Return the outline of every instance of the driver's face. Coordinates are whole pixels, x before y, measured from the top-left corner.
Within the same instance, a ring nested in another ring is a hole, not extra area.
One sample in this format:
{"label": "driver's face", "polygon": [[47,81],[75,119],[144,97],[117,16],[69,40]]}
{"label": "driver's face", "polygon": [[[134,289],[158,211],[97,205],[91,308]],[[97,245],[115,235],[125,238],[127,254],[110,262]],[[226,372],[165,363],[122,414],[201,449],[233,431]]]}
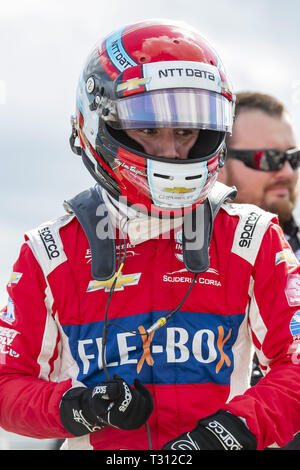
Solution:
{"label": "driver's face", "polygon": [[169,128],[146,128],[142,129],[126,130],[127,135],[143,146],[145,153],[153,156],[169,158],[187,159],[189,152],[194,145],[198,137],[199,133],[199,129],[181,129],[177,128],[173,129]]}

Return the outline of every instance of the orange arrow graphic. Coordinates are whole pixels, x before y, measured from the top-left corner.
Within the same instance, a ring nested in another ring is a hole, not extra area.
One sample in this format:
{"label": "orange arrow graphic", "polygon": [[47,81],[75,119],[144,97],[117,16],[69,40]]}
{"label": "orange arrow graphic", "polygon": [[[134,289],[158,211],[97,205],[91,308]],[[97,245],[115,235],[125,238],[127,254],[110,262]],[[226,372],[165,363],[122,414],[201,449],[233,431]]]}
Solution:
{"label": "orange arrow graphic", "polygon": [[147,334],[145,329],[142,325],[138,327],[139,332],[141,333],[141,337],[143,342],[142,347],[143,345],[143,353],[137,365],[137,373],[139,374],[141,370],[145,360],[149,366],[151,366],[155,363],[151,355],[150,349],[150,345],[153,338],[154,332],[154,331],[148,335]]}
{"label": "orange arrow graphic", "polygon": [[229,358],[223,350],[224,345],[231,335],[232,329],[230,329],[228,334],[224,340],[224,330],[222,326],[218,326],[218,330],[219,334],[217,342],[217,346],[220,352],[221,356],[220,360],[216,366],[216,373],[218,374],[224,362],[226,363],[228,367],[232,364]]}

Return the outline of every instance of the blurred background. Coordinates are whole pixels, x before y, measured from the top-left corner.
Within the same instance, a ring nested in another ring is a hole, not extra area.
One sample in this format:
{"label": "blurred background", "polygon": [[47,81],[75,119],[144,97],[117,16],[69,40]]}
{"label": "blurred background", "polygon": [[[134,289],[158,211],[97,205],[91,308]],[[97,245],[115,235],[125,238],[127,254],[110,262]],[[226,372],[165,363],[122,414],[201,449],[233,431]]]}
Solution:
{"label": "blurred background", "polygon": [[[87,55],[98,39],[126,24],[150,18],[165,18],[184,21],[197,28],[215,47],[221,57],[232,82],[235,91],[258,91],[273,94],[286,105],[292,117],[297,135],[300,141],[300,75],[299,54],[300,32],[300,2],[296,0],[254,0],[250,2],[234,0],[158,0],[130,2],[115,0],[9,0],[0,4],[0,152],[1,156],[0,217],[0,309],[6,304],[6,286],[12,266],[18,255],[24,232],[50,219],[63,214],[62,202],[93,184],[92,178],[69,148],[70,116],[75,111],[75,92],[80,71]],[[5,432],[0,430],[0,449],[50,449],[55,447],[55,442],[30,439]],[[296,214],[300,212],[298,203]]]}

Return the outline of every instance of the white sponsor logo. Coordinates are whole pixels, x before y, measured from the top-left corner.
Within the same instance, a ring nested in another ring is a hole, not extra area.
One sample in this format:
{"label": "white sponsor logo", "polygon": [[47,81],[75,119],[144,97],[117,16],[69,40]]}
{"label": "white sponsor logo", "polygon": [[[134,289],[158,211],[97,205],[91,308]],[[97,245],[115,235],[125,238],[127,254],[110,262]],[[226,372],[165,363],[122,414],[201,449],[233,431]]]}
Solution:
{"label": "white sponsor logo", "polygon": [[132,395],[130,390],[128,386],[125,382],[123,382],[123,386],[125,390],[125,397],[120,406],[119,407],[119,411],[124,412],[125,412],[129,405],[132,399]]}
{"label": "white sponsor logo", "polygon": [[129,165],[125,162],[120,160],[121,159],[115,158],[115,163],[117,164],[117,168],[121,166],[122,167],[128,170],[136,175],[144,176],[145,178],[146,174],[141,171],[133,165]]}
{"label": "white sponsor logo", "polygon": [[217,68],[213,65],[188,61],[177,61],[173,63],[169,61],[160,62],[143,65],[143,76],[147,78],[152,78],[145,85],[146,90],[155,90],[169,88],[200,88],[218,92],[221,92],[221,83],[220,74]]}
{"label": "white sponsor logo", "polygon": [[209,423],[205,427],[211,432],[215,435],[222,445],[226,450],[242,450],[243,447],[235,438],[222,424],[215,420]]}
{"label": "white sponsor logo", "polygon": [[19,354],[11,348],[11,346],[16,336],[19,332],[13,329],[2,327],[0,327],[0,354],[7,354],[13,357],[19,357]]}
{"label": "white sponsor logo", "polygon": [[[166,340],[165,344],[154,344],[149,350],[152,355],[166,354],[166,363],[181,363],[188,362],[192,357],[201,364],[211,364],[217,361],[217,374],[224,365],[224,361],[230,367],[231,361],[223,349],[224,345],[231,336],[231,329],[225,338],[224,328],[218,327],[218,334],[207,328],[196,331],[192,338],[190,333],[185,328],[179,327],[166,327]],[[78,341],[78,354],[83,364],[82,373],[85,375],[89,373],[91,361],[97,360],[99,370],[103,369],[102,362],[102,337],[90,338]],[[139,345],[133,345],[130,339],[136,337],[136,333],[124,332],[116,334],[116,343],[115,350],[118,351],[120,360],[107,363],[107,367],[112,367],[121,366],[129,364],[138,364],[139,358],[132,357],[135,351],[139,350]],[[223,339],[220,342],[220,333]],[[191,340],[191,346],[188,344]],[[221,359],[218,360],[221,353]]]}
{"label": "white sponsor logo", "polygon": [[[126,247],[126,258],[135,256],[140,254],[134,251],[133,248],[132,244],[128,243],[121,245],[121,254],[125,254],[124,253]],[[90,248],[86,250],[85,258],[86,260],[86,264],[91,263],[92,259],[91,250]],[[116,253],[118,256],[120,252],[120,248],[119,243],[116,247]]]}
{"label": "white sponsor logo", "polygon": [[185,439],[181,439],[176,441],[173,443],[172,442],[171,449],[174,450],[200,450],[200,448],[198,444],[191,438],[190,433],[187,433]]}
{"label": "white sponsor logo", "polygon": [[87,428],[89,432],[93,432],[102,428],[101,426],[94,426],[85,419],[83,415],[82,410],[79,410],[73,409],[73,419],[78,423],[83,425]]}
{"label": "white sponsor logo", "polygon": [[8,338],[6,339],[10,341],[5,344],[11,344],[11,343],[19,332],[13,329],[8,328],[4,327],[0,327],[0,339],[1,337]]}
{"label": "white sponsor logo", "polygon": [[[98,394],[103,395],[105,395],[107,391],[107,386],[106,386],[101,385],[97,386],[93,389],[92,396],[93,397]],[[105,398],[107,397],[103,397],[101,398]]]}
{"label": "white sponsor logo", "polygon": [[296,274],[290,274],[288,277],[285,292],[286,297],[289,305],[292,306],[300,306],[300,276]]}
{"label": "white sponsor logo", "polygon": [[[167,275],[163,275],[163,282],[182,283],[191,283],[193,280],[193,278],[185,276],[174,276],[172,272],[172,275]],[[219,280],[213,279],[209,279],[202,277],[198,277],[195,282],[195,284],[209,285],[217,287],[221,287],[221,283]]]}

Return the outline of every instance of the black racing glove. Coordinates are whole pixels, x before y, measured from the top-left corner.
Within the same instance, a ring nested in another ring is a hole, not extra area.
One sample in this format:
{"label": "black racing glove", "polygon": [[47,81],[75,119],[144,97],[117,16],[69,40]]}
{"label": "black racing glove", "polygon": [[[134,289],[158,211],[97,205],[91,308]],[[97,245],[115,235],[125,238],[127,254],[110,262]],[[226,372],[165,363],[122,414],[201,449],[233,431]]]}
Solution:
{"label": "black racing glove", "polygon": [[153,410],[153,399],[149,390],[136,378],[134,382],[135,389],[126,383],[121,377],[114,375],[111,381],[103,382],[92,388],[78,387],[70,389],[64,394],[61,400],[59,410],[62,423],[66,430],[75,436],[80,436],[100,429],[107,425],[113,426],[125,430],[130,430],[138,428],[146,422]]}
{"label": "black racing glove", "polygon": [[215,413],[198,421],[198,425],[191,431],[182,434],[173,440],[166,443],[163,448],[165,450],[256,450],[257,446],[257,442],[255,437],[249,430],[242,420],[228,412],[220,410]]}

